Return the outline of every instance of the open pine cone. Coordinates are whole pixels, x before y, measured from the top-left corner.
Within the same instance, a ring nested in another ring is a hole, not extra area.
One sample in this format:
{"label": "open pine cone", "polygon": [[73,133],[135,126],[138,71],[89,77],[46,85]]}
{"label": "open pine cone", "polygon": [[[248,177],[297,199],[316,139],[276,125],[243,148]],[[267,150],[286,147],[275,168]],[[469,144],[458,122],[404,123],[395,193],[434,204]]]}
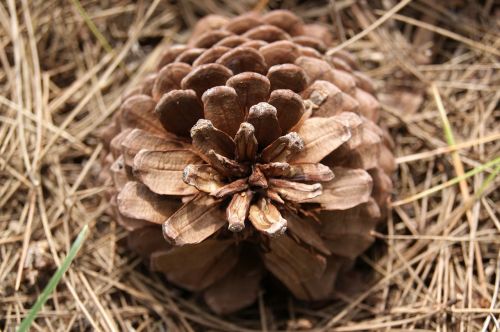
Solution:
{"label": "open pine cone", "polygon": [[257,296],[262,278],[268,271],[284,284],[296,298],[310,301],[323,300],[331,297],[337,274],[351,267],[353,260],[373,243],[371,232],[386,212],[388,198],[392,185],[389,175],[395,170],[390,138],[377,124],[379,106],[371,81],[358,70],[352,55],[342,51],[329,56],[324,53],[334,40],[325,26],[307,24],[290,12],[279,10],[263,15],[249,14],[230,19],[211,15],[199,21],[188,44],[171,46],[164,53],[156,72],[126,98],[112,122],[102,133],[108,150],[104,165],[113,187],[109,194],[116,220],[129,231],[129,246],[149,260],[151,268],[164,273],[169,281],[191,291],[202,291],[207,304],[217,313],[228,313],[253,303]]}

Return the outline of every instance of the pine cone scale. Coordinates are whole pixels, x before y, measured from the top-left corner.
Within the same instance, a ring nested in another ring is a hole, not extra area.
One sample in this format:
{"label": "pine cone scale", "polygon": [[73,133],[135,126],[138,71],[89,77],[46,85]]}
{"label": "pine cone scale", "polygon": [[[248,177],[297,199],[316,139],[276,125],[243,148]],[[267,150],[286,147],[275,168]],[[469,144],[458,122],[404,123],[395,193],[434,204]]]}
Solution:
{"label": "pine cone scale", "polygon": [[205,92],[202,97],[202,101],[204,106],[204,113],[205,119],[211,121],[214,126],[231,137],[234,137],[240,125],[245,120],[245,112],[239,107],[238,96],[233,88],[225,86],[218,86],[210,89]]}
{"label": "pine cone scale", "polygon": [[302,152],[293,157],[293,161],[297,163],[302,163],[306,162],[311,163],[317,163],[327,156],[337,148],[351,138],[351,135],[349,127],[343,124],[334,117],[326,118],[313,118],[307,119],[299,129],[298,134],[304,141],[304,148]]}
{"label": "pine cone scale", "polygon": [[142,150],[135,155],[133,167],[134,176],[144,184],[152,191],[161,195],[189,195],[196,194],[197,190],[188,184],[183,180],[183,172],[187,164],[201,163],[202,161],[199,157],[189,150],[178,150],[160,151]]}
{"label": "pine cone scale", "polygon": [[249,72],[245,72],[234,76],[227,80],[226,85],[234,89],[237,95],[238,103],[246,115],[250,107],[259,103],[267,101],[267,97],[270,91],[270,83],[267,77],[257,73]]}
{"label": "pine cone scale", "polygon": [[208,195],[204,194],[199,194],[188,202],[168,218],[168,222],[163,222],[163,236],[171,243],[178,246],[200,243],[221,228],[226,223],[223,211],[218,207],[219,200],[215,199]]}
{"label": "pine cone scale", "polygon": [[173,214],[179,205],[175,200],[165,200],[160,196],[148,190],[146,186],[138,182],[128,181],[117,197],[117,203],[120,214],[128,218],[132,218],[138,220],[143,220],[157,224],[162,224],[166,218]]}
{"label": "pine cone scale", "polygon": [[368,201],[372,191],[373,181],[370,175],[365,171],[361,169],[346,169],[338,167],[332,169],[336,177],[332,180],[323,184],[323,194],[314,198],[309,199],[308,202],[320,203],[322,208],[326,210],[343,210],[351,208]]}

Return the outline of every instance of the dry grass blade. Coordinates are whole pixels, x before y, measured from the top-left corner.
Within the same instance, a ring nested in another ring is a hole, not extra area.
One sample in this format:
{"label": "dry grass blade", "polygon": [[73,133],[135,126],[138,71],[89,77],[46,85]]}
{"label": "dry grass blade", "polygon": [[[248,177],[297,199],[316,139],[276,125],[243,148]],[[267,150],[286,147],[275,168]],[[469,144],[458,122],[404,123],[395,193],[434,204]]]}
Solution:
{"label": "dry grass blade", "polygon": [[368,27],[357,34],[353,37],[344,42],[337,46],[329,50],[327,54],[331,55],[344,48],[358,41],[367,35],[372,31],[388,20],[393,15],[409,4],[413,0],[403,0],[386,13],[376,21],[374,22]]}
{"label": "dry grass blade", "polygon": [[479,43],[475,41],[445,29],[431,25],[409,17],[406,17],[402,15],[395,14],[391,17],[394,19],[407,23],[432,31],[434,31],[445,36],[458,41],[478,50],[489,53],[500,57],[500,52],[497,48],[491,47],[482,43]]}
{"label": "dry grass blade", "polygon": [[494,141],[500,140],[500,133],[494,133],[494,134],[475,140],[467,142],[460,143],[445,147],[437,148],[431,151],[427,151],[405,156],[400,157],[396,159],[396,163],[399,164],[406,163],[419,160],[431,158],[439,155],[448,153],[475,146]]}

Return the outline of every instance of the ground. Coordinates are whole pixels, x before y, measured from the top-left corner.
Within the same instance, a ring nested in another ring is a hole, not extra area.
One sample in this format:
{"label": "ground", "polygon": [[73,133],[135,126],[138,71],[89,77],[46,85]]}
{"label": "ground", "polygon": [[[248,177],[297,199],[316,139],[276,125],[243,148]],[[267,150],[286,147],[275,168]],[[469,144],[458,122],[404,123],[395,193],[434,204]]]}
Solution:
{"label": "ground", "polygon": [[[7,0],[0,3],[0,330],[11,331],[21,322],[85,225],[90,229],[80,251],[56,289],[38,314],[32,329],[43,331],[91,330],[182,331],[219,330],[223,331],[326,329],[334,331],[481,331],[499,331],[500,245],[500,193],[498,189],[500,165],[500,73],[500,8],[491,1],[348,1],[237,1],[222,0],[165,2],[157,1],[94,0],[50,1]],[[396,144],[398,170],[393,178],[395,186],[390,217],[375,235],[378,244],[358,262],[365,272],[371,267],[362,287],[342,287],[333,303],[312,306],[286,298],[278,303],[263,293],[258,304],[238,314],[219,318],[207,310],[199,299],[168,284],[160,275],[148,272],[140,259],[121,245],[127,233],[105,214],[108,204],[101,196],[105,188],[96,181],[102,145],[97,138],[98,129],[107,123],[126,92],[133,88],[154,67],[162,48],[174,42],[182,42],[198,17],[210,13],[232,16],[254,9],[264,11],[270,8],[288,8],[307,20],[328,23],[340,42],[334,48],[344,48],[356,54],[364,71],[375,81],[383,107],[381,122],[388,127]]]}

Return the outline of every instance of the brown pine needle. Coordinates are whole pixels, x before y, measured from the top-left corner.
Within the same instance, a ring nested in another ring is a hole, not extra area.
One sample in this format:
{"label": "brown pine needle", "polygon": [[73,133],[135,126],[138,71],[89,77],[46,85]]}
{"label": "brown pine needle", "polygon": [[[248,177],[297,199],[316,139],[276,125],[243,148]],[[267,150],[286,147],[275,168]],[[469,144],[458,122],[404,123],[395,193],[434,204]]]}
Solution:
{"label": "brown pine needle", "polygon": [[327,51],[328,56],[329,55],[333,54],[342,49],[350,45],[363,38],[371,32],[376,29],[381,25],[388,20],[396,13],[409,4],[413,0],[402,0],[395,6],[390,10],[374,22],[368,27],[361,32],[337,46]]}
{"label": "brown pine needle", "polygon": [[451,152],[460,150],[490,142],[500,140],[500,133],[495,133],[490,135],[480,138],[466,142],[464,142],[445,147],[438,148],[433,150],[400,157],[396,158],[396,163],[399,164],[408,163],[414,161],[431,158],[442,154],[446,154]]}
{"label": "brown pine needle", "polygon": [[[493,1],[453,3],[429,0],[367,1],[200,1],[8,0],[0,2],[0,330],[15,331],[23,319],[32,314],[32,331],[72,330],[203,331],[245,331],[310,329],[317,331],[494,331],[498,326],[500,277],[499,238],[500,134],[499,119],[500,43]],[[345,48],[356,56],[358,69],[373,78],[384,108],[380,121],[389,128],[395,143],[398,170],[393,176],[394,209],[388,212],[390,217],[373,237],[379,239],[355,266],[362,266],[361,275],[340,273],[338,299],[316,308],[295,300],[292,296],[276,299],[272,289],[261,293],[259,302],[237,314],[220,317],[207,310],[197,296],[192,296],[145,267],[144,261],[123,246],[128,233],[106,213],[110,208],[104,196],[110,189],[98,179],[105,175],[99,165],[106,147],[99,144],[98,130],[115,114],[124,95],[134,89],[156,65],[166,45],[184,42],[190,26],[206,13],[231,17],[256,10],[263,14],[270,8],[290,9],[309,23],[322,24],[337,37],[328,55]],[[34,315],[29,311],[53,274],[63,263],[68,247],[87,223],[91,229],[77,258]]]}
{"label": "brown pine needle", "polygon": [[[500,56],[500,52],[498,48],[495,48],[485,44],[477,42],[453,32],[415,19],[397,14],[392,15],[393,19],[397,20],[438,33],[442,35],[460,42],[470,47],[496,56]],[[386,13],[379,11],[375,11],[379,14],[383,14],[385,16]]]}

